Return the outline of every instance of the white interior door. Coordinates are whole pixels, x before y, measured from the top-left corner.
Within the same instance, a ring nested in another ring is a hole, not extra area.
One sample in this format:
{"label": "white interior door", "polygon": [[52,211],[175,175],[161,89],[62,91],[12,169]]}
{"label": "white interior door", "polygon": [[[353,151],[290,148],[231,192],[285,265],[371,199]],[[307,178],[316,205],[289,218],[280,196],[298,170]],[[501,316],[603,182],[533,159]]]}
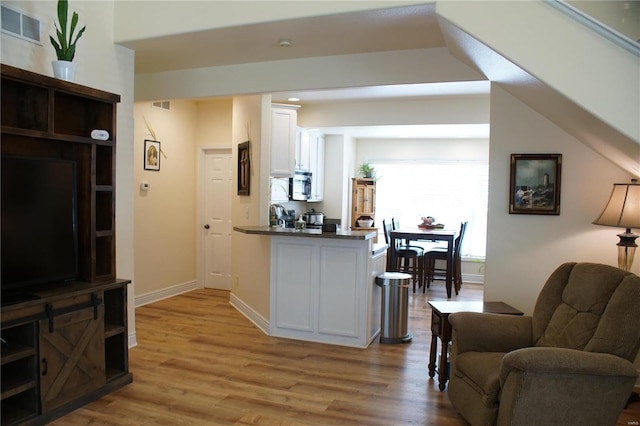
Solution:
{"label": "white interior door", "polygon": [[231,235],[232,231],[231,216],[232,172],[232,157],[231,150],[206,150],[204,154],[204,164],[203,207],[204,211],[201,217],[205,219],[203,225],[204,269],[204,288],[210,288],[231,290]]}

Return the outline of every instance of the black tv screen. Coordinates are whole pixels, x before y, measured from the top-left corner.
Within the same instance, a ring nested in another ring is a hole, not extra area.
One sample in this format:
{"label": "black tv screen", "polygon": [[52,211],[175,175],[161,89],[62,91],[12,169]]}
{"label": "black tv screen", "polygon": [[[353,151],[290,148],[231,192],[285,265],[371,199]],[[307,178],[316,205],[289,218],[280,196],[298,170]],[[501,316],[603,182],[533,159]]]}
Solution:
{"label": "black tv screen", "polygon": [[2,292],[28,289],[36,285],[61,282],[78,278],[77,210],[76,165],[74,161],[56,159],[3,156],[1,163],[1,266]]}

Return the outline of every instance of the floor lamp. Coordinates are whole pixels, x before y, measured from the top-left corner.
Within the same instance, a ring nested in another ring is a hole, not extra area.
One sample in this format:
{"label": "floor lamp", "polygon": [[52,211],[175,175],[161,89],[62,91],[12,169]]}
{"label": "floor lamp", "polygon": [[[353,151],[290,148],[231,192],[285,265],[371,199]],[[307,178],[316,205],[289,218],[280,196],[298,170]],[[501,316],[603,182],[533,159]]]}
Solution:
{"label": "floor lamp", "polygon": [[618,267],[626,271],[630,271],[637,245],[635,241],[638,235],[631,233],[631,228],[640,228],[640,184],[637,183],[637,179],[632,179],[631,184],[621,184],[615,183],[609,200],[603,211],[593,224],[626,228],[626,232],[618,234],[619,240],[617,244],[618,248]]}

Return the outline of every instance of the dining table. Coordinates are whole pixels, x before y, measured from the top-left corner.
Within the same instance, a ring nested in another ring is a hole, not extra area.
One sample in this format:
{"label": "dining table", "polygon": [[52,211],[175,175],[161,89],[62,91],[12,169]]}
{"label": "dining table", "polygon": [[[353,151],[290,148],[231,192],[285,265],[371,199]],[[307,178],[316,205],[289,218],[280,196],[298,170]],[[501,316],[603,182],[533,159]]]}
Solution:
{"label": "dining table", "polygon": [[[397,247],[401,241],[407,244],[411,241],[443,241],[447,242],[447,257],[446,278],[445,282],[446,286],[447,298],[451,298],[452,295],[454,263],[454,242],[459,232],[458,230],[432,228],[434,229],[417,227],[413,228],[400,228],[389,232],[390,238],[389,243],[390,247]],[[387,257],[387,271],[393,271],[396,267],[396,259],[394,250],[389,250]]]}

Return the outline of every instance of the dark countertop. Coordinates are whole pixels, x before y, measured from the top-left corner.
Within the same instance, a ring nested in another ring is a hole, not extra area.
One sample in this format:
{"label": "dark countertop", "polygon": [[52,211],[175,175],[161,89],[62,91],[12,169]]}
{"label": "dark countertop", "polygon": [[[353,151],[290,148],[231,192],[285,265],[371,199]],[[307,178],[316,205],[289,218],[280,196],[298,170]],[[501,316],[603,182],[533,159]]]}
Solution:
{"label": "dark countertop", "polygon": [[263,226],[233,226],[234,231],[235,231],[247,234],[266,235],[284,237],[284,236],[297,237],[327,238],[336,239],[361,240],[368,240],[373,239],[378,232],[373,230],[363,231],[357,231],[345,230],[334,232],[322,232],[322,230],[316,229],[309,229],[299,232],[292,228],[286,228]]}

